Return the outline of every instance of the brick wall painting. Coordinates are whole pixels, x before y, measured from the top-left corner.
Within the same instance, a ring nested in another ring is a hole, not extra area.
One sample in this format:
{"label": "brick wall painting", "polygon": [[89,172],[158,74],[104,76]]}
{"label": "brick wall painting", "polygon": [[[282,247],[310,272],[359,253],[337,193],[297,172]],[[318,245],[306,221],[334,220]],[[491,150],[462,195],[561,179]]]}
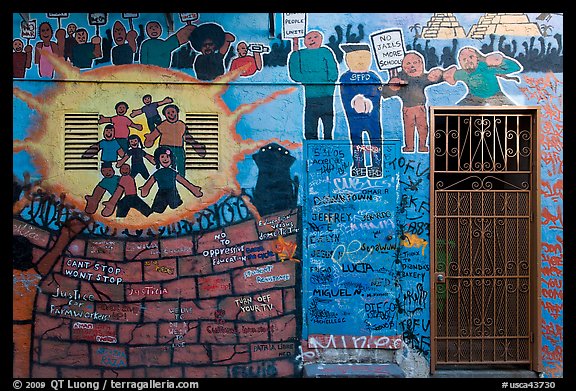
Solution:
{"label": "brick wall painting", "polygon": [[[287,19],[280,13],[123,14],[47,13],[13,13],[13,345],[14,377],[299,377],[305,364],[331,361],[399,362],[408,378],[429,376],[431,324],[430,309],[430,163],[427,109],[432,106],[487,105],[505,104],[541,107],[541,325],[542,377],[563,376],[563,15],[538,13],[456,13],[300,14]],[[466,75],[461,53],[474,53],[483,65],[478,74]],[[315,197],[330,201],[344,195],[373,196],[373,200],[314,205]],[[366,113],[370,132],[348,119]],[[384,144],[383,158],[371,147],[382,139]],[[113,143],[106,143],[106,129],[114,126]],[[329,155],[314,158],[309,146]],[[288,28],[286,20],[305,24]],[[192,132],[184,137],[182,121]],[[418,74],[408,75],[412,61]]]}
{"label": "brick wall painting", "polygon": [[[78,237],[69,246],[64,256],[59,257],[50,275],[40,281],[34,304],[30,301],[19,304],[20,311],[34,309],[31,326],[26,331],[32,330],[31,377],[165,377],[167,371],[174,377],[293,377],[298,369],[294,358],[298,350],[297,329],[300,322],[296,304],[296,293],[299,289],[299,263],[279,256],[282,243],[297,243],[299,210],[294,209],[267,216],[267,221],[281,220],[292,227],[292,233],[285,236],[265,222],[251,219],[216,230],[172,238],[142,241],[111,239],[100,240]],[[27,230],[26,223],[14,220],[14,233],[20,242],[27,237],[48,237],[49,233],[39,229],[27,235],[16,235]],[[20,246],[32,253],[41,253],[41,243],[27,239],[28,246]],[[14,367],[22,369],[26,367],[28,357],[17,356]],[[28,292],[35,293],[39,277],[29,280]],[[24,278],[15,276],[15,286],[24,286]]]}

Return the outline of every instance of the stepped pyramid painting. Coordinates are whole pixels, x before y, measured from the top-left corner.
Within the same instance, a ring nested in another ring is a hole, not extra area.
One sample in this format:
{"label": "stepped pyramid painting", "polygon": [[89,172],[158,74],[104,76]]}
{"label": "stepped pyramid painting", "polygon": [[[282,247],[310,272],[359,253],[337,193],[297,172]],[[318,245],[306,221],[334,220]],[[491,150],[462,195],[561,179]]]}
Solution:
{"label": "stepped pyramid painting", "polygon": [[434,13],[433,15],[422,30],[421,38],[428,39],[443,39],[462,38],[483,39],[490,34],[513,36],[542,36],[537,23],[531,22],[525,13],[487,13],[480,17],[477,23],[472,25],[467,35],[453,13]]}
{"label": "stepped pyramid painting", "polygon": [[483,16],[481,16],[477,24],[472,25],[466,37],[476,39],[482,39],[490,34],[512,36],[541,36],[540,30],[537,24],[529,20],[528,16],[524,13],[487,13]]}
{"label": "stepped pyramid painting", "polygon": [[461,38],[465,38],[466,36],[464,29],[459,23],[453,13],[434,13],[433,15],[422,30],[421,37],[425,39],[442,39]]}

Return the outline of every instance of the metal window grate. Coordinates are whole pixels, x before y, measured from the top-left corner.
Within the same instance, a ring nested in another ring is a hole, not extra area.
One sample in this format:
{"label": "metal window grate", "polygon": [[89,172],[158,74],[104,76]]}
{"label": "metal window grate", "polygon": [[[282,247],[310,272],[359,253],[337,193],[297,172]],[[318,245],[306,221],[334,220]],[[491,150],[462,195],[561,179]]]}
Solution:
{"label": "metal window grate", "polygon": [[99,130],[98,121],[98,113],[65,113],[64,123],[64,170],[99,170],[98,159],[86,159],[82,157],[83,153],[92,145],[98,141],[98,134]]}
{"label": "metal window grate", "polygon": [[190,144],[185,144],[186,160],[186,169],[213,170],[218,170],[219,166],[219,141],[218,137],[219,131],[219,121],[217,113],[186,113],[186,125],[189,133],[200,143],[205,145],[207,153],[204,157],[200,157],[194,150]]}

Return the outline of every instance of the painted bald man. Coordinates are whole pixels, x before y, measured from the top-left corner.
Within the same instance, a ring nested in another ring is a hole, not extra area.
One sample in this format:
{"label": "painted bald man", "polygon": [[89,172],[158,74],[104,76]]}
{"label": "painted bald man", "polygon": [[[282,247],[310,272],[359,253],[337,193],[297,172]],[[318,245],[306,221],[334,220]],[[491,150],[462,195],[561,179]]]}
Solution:
{"label": "painted bald man", "polygon": [[328,47],[322,45],[323,39],[323,33],[314,30],[307,33],[304,38],[305,49],[299,49],[298,38],[293,38],[293,47],[288,60],[289,74],[292,80],[303,84],[305,96],[304,131],[305,139],[318,139],[318,130],[319,122],[322,123],[324,140],[332,139],[334,123],[334,101],[335,83],[338,79],[338,68],[334,52]]}

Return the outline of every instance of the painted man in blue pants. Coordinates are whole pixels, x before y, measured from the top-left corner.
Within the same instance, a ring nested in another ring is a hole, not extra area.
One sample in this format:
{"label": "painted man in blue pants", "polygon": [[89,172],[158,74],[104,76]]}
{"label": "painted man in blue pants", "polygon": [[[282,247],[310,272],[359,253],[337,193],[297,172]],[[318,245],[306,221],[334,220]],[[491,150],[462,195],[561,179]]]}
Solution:
{"label": "painted man in blue pants", "polygon": [[[382,142],[383,134],[381,122],[381,96],[378,88],[382,85],[382,81],[378,74],[369,70],[372,59],[369,44],[342,44],[341,48],[345,54],[345,61],[349,69],[340,76],[340,94],[348,123],[349,132],[352,148],[353,165],[351,169],[351,176],[356,177],[367,176],[371,178],[382,177],[383,164],[382,160]],[[365,151],[371,154],[371,166],[366,168],[365,157]],[[368,135],[370,145],[363,145],[363,135],[365,131]]]}

